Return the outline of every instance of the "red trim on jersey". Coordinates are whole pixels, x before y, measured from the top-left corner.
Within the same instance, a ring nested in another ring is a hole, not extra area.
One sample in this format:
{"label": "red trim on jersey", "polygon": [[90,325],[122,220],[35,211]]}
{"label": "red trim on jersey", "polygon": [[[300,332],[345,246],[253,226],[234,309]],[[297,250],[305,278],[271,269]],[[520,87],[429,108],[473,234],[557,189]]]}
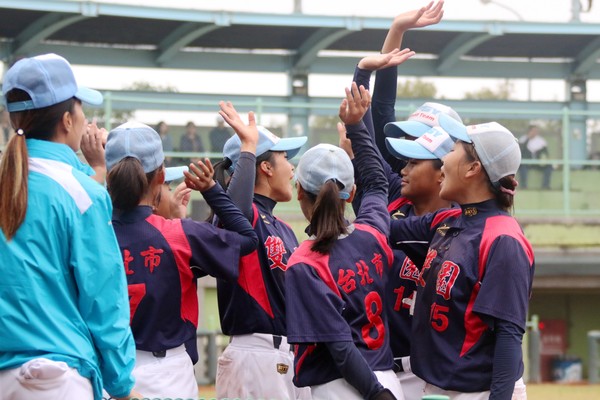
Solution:
{"label": "red trim on jersey", "polygon": [[[312,353],[315,349],[317,345],[307,345],[306,349],[303,354],[299,357],[298,356],[298,361],[296,362],[295,375],[299,375],[301,368],[306,357]],[[295,353],[295,357],[297,357],[297,350]]]}
{"label": "red trim on jersey", "polygon": [[[239,265],[239,272],[238,283],[242,289],[248,293],[261,307],[268,314],[270,318],[274,318],[274,314],[272,310],[264,280],[257,249],[253,251],[253,252],[240,258]],[[252,225],[255,229],[259,216],[258,207],[253,203],[253,214]]]}
{"label": "red trim on jersey", "polygon": [[479,248],[478,282],[475,286],[471,295],[465,314],[465,324],[466,336],[462,348],[460,356],[465,355],[475,344],[487,329],[487,325],[473,311],[474,304],[478,294],[485,271],[487,260],[493,243],[499,236],[510,236],[517,240],[521,245],[527,255],[531,268],[534,260],[533,250],[530,244],[524,236],[520,227],[515,219],[509,216],[502,215],[487,218]]}
{"label": "red trim on jersey", "polygon": [[393,252],[388,243],[388,238],[380,232],[375,228],[371,226],[363,224],[359,224],[355,223],[354,225],[356,229],[367,232],[373,235],[377,240],[379,244],[382,248],[386,254],[388,260],[388,264],[391,268],[394,258]]}
{"label": "red trim on jersey", "polygon": [[412,204],[411,201],[404,197],[399,197],[388,204],[387,209],[389,213],[392,213],[396,211],[406,204]]}
{"label": "red trim on jersey", "polygon": [[188,241],[179,219],[168,220],[162,217],[152,214],[145,220],[160,232],[167,242],[172,251],[178,269],[181,288],[181,309],[180,311],[182,320],[191,322],[196,328],[198,325],[198,318],[199,312],[198,308],[197,287],[190,265],[190,261],[192,252]]}
{"label": "red trim on jersey", "polygon": [[310,250],[315,240],[305,240],[293,253],[288,262],[288,269],[294,265],[300,263],[308,265],[314,268],[321,279],[338,297],[342,297],[334,278],[329,267],[329,254],[323,254]]}
{"label": "red trim on jersey", "polygon": [[445,210],[438,213],[434,218],[431,224],[431,228],[433,228],[447,218],[459,216],[462,212],[463,211],[459,208],[454,208],[446,210]]}

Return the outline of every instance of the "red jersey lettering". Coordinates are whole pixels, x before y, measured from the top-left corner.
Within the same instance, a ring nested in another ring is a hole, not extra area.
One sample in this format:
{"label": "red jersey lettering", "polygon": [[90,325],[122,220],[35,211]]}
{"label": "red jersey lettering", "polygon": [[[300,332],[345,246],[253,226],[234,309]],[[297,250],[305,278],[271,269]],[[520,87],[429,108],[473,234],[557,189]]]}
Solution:
{"label": "red jersey lettering", "polygon": [[135,273],[134,271],[129,268],[129,266],[130,262],[134,260],[134,259],[131,255],[130,251],[127,249],[124,250],[123,259],[124,265],[125,267],[126,275],[131,275]]}
{"label": "red jersey lettering", "polygon": [[349,269],[347,270],[339,269],[338,274],[338,278],[337,283],[347,295],[356,289],[356,283],[354,278],[356,274],[353,270]]}
{"label": "red jersey lettering", "polygon": [[410,280],[418,284],[419,284],[420,272],[417,267],[412,261],[409,257],[405,257],[404,261],[400,269],[399,277],[403,279]]}
{"label": "red jersey lettering", "polygon": [[383,266],[382,255],[378,253],[374,253],[374,257],[371,261],[371,263],[375,266],[376,272],[380,277],[383,277]]}
{"label": "red jersey lettering", "polygon": [[369,268],[365,262],[366,261],[360,260],[356,265],[358,269],[358,274],[361,278],[360,282],[362,286],[373,283],[373,278],[370,277],[369,272]]}
{"label": "red jersey lettering", "polygon": [[433,249],[429,249],[427,254],[421,271],[419,277],[418,284],[423,287],[425,287],[425,283],[424,276],[425,273],[431,266],[432,261],[436,258],[437,254],[437,251]]}
{"label": "red jersey lettering", "polygon": [[148,250],[141,252],[140,255],[144,257],[144,263],[145,267],[149,268],[151,273],[153,273],[154,269],[160,265],[161,259],[160,255],[164,252],[162,249],[156,249],[150,245]]}
{"label": "red jersey lettering", "polygon": [[265,242],[265,247],[267,252],[267,256],[271,264],[270,268],[272,269],[279,268],[285,272],[288,266],[283,262],[283,256],[286,252],[284,244],[281,238],[276,236],[269,236]]}
{"label": "red jersey lettering", "polygon": [[461,270],[458,265],[450,261],[445,261],[442,265],[438,273],[436,284],[436,293],[442,296],[445,300],[449,300],[451,297],[451,291]]}

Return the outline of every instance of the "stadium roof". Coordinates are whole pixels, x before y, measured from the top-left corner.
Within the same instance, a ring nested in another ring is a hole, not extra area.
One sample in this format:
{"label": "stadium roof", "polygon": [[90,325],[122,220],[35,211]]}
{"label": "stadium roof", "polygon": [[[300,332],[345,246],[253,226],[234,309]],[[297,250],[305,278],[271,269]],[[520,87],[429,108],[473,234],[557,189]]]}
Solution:
{"label": "stadium roof", "polygon": [[[74,64],[137,67],[158,67],[214,70],[333,74],[352,70],[358,56],[352,52],[378,52],[391,22],[390,18],[293,14],[274,14],[202,10],[105,3],[90,1],[79,2],[60,0],[0,0],[0,60],[9,63],[20,57],[45,52],[55,52],[64,56]],[[409,31],[404,37],[404,45],[417,51],[420,57],[403,66],[403,74],[418,76],[527,78],[552,79],[600,79],[600,68],[597,62],[600,52],[600,25],[580,22],[562,23],[538,23],[518,21],[445,21],[425,29]]]}

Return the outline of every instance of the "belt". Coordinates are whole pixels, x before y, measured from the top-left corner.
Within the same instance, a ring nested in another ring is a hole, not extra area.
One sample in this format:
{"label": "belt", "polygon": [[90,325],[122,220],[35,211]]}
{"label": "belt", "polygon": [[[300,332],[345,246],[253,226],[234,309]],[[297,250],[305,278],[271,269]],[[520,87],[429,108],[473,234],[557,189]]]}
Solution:
{"label": "belt", "polygon": [[279,349],[282,342],[282,336],[275,335],[274,334],[272,338],[273,340],[273,345],[275,349]]}
{"label": "belt", "polygon": [[393,371],[396,373],[400,372],[404,372],[404,369],[402,363],[402,359],[400,358],[395,358],[394,360]]}
{"label": "belt", "polygon": [[162,351],[158,351],[152,352],[153,356],[157,358],[162,358],[166,357],[167,350],[160,350]]}

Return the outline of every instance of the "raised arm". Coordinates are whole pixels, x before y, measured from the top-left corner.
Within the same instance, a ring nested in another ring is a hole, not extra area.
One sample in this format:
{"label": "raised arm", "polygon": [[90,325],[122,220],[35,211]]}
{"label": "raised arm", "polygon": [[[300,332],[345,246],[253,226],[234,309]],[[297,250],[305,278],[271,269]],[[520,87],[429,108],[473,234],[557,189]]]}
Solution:
{"label": "raised arm", "polygon": [[241,143],[240,156],[234,171],[231,181],[228,186],[227,191],[235,205],[240,209],[247,219],[251,221],[253,217],[253,212],[252,208],[254,188],[256,175],[256,148],[258,141],[258,131],[256,125],[255,116],[253,112],[248,112],[248,124],[245,124],[231,102],[219,102],[220,109],[219,113],[223,118],[227,124],[231,126],[240,139]]}

